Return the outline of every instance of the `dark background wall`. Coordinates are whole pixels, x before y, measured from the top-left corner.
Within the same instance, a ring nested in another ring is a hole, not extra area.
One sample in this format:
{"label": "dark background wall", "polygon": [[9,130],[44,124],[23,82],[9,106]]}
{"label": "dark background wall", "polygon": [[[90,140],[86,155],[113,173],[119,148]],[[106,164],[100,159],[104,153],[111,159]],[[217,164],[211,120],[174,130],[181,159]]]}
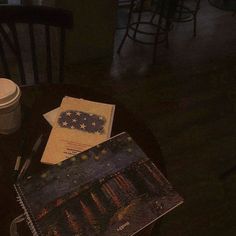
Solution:
{"label": "dark background wall", "polygon": [[88,60],[108,57],[112,59],[115,29],[116,21],[116,15],[117,1],[109,0],[79,0],[81,1],[73,0],[68,1],[62,0],[57,0],[55,4],[57,7],[61,7],[67,9],[72,10],[74,14],[74,30],[68,34],[67,48],[68,58],[71,63],[83,62]]}

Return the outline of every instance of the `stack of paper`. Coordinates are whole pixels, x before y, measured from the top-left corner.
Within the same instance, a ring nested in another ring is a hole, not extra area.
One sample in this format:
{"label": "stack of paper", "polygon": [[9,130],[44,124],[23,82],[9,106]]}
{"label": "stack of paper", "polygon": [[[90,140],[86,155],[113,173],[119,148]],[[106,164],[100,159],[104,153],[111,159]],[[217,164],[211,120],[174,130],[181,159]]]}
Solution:
{"label": "stack of paper", "polygon": [[44,116],[53,127],[49,139],[42,157],[41,162],[48,164],[55,164],[64,160],[101,143],[110,138],[111,131],[115,106],[115,105],[101,103],[69,97],[64,97],[60,107],[55,109],[48,113],[44,114]]}

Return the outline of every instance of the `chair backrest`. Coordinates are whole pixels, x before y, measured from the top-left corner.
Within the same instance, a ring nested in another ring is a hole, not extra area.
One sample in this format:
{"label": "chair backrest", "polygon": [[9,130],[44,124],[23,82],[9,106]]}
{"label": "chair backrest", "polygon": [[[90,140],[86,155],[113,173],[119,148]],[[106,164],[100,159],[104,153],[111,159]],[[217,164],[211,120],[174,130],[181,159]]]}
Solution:
{"label": "chair backrest", "polygon": [[[29,53],[32,61],[33,81],[35,83],[39,83],[39,64],[45,62],[47,82],[52,82],[52,62],[54,61],[52,57],[52,45],[54,46],[55,42],[52,42],[51,31],[55,26],[58,30],[59,36],[58,54],[59,82],[62,82],[64,77],[64,62],[66,29],[71,29],[73,26],[73,16],[71,12],[67,10],[43,6],[2,5],[0,8],[0,58],[1,60],[3,73],[0,73],[6,77],[11,78],[10,65],[6,52],[6,47],[10,50],[16,60],[20,77],[20,84],[27,84],[24,62],[22,55],[23,53],[20,42],[22,39],[17,29],[17,25],[22,24],[28,27],[23,33],[23,41],[27,36],[29,47]],[[37,41],[38,37],[43,35],[44,37],[45,46],[39,45],[40,48],[37,48]],[[39,58],[37,54],[38,52],[45,50],[46,59]],[[41,32],[36,32],[38,25],[42,25]]]}

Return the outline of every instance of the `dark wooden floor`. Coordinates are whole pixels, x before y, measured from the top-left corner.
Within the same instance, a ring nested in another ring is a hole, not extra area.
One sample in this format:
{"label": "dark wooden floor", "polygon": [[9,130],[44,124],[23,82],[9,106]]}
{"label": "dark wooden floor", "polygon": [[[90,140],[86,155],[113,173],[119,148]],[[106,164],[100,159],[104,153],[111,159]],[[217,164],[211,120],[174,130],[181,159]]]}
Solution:
{"label": "dark wooden floor", "polygon": [[[235,149],[236,141],[236,17],[230,12],[221,11],[209,5],[208,1],[203,0],[199,14],[198,20],[197,38],[192,38],[192,23],[187,23],[176,26],[170,35],[170,46],[169,50],[160,45],[157,55],[157,65],[151,65],[151,48],[128,41],[125,45],[119,58],[114,52],[113,64],[107,67],[96,62],[77,69],[82,71],[81,76],[84,84],[112,93],[119,100],[138,116],[142,118],[155,134],[160,143],[166,163],[169,179],[185,199],[185,204],[164,217],[161,226],[159,235],[167,236],[232,235],[236,234],[235,222],[236,202],[236,172],[223,180],[219,179],[220,174],[236,163],[236,154]],[[123,31],[117,31],[115,46],[116,49],[122,37]],[[73,72],[68,80],[74,81],[80,78],[73,78]],[[85,79],[87,73],[91,74],[90,80]],[[158,235],[154,231],[153,235]]]}

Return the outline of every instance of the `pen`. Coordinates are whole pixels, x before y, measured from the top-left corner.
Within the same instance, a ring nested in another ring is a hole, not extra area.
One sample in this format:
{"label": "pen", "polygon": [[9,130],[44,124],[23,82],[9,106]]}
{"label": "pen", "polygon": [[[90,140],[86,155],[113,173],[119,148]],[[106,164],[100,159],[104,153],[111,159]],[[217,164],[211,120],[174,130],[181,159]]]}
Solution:
{"label": "pen", "polygon": [[25,135],[23,135],[23,136],[20,143],[20,150],[19,148],[20,153],[17,157],[16,160],[13,173],[13,177],[14,181],[16,181],[18,176],[21,162],[23,156],[23,152],[25,145]]}
{"label": "pen", "polygon": [[20,154],[19,156],[17,156],[15,165],[13,173],[13,177],[15,181],[16,180],[18,175],[20,165],[22,157]]}
{"label": "pen", "polygon": [[17,178],[18,179],[24,175],[30,164],[33,157],[37,151],[41,143],[43,135],[42,136],[42,133],[36,141],[29,156],[25,161]]}

